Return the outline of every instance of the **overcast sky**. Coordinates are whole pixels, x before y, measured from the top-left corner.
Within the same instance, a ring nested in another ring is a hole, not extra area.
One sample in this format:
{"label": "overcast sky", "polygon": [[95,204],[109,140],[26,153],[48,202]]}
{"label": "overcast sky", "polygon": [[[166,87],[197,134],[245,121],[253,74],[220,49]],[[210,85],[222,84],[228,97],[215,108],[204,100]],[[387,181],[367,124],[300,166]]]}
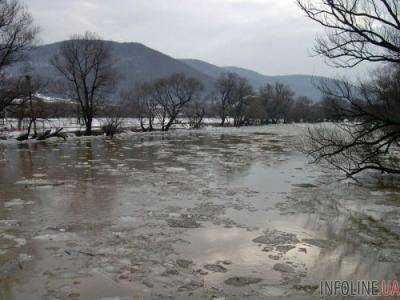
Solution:
{"label": "overcast sky", "polygon": [[[98,33],[105,39],[128,42],[139,42],[176,58],[196,58],[222,66],[238,66],[252,69],[267,75],[294,74],[304,74],[332,76],[343,72],[326,66],[322,58],[311,57],[314,40],[317,34],[321,32],[321,28],[307,20],[296,5],[295,0],[24,0],[41,29],[41,42],[46,43],[63,40],[75,33],[80,33],[88,30]],[[351,76],[361,75],[361,71],[352,71]]]}

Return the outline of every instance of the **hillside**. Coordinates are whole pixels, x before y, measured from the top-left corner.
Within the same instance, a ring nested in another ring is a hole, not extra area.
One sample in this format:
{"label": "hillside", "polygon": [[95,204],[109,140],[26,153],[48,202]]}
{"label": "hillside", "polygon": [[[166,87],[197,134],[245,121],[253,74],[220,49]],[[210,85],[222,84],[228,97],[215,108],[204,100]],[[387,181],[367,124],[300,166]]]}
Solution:
{"label": "hillside", "polygon": [[[205,86],[209,90],[213,87],[214,79],[169,56],[138,43],[126,43],[108,42],[112,50],[112,54],[116,60],[116,68],[121,79],[116,89],[119,91],[133,87],[135,82],[141,82],[156,79],[177,73],[183,73],[191,77],[199,79]],[[39,74],[44,77],[49,79],[53,79],[59,76],[54,68],[50,63],[50,59],[54,56],[61,43],[55,43],[36,47],[30,54],[30,60],[35,73]],[[22,64],[9,71],[15,74],[21,73],[24,67]],[[114,94],[118,98],[118,91]]]}
{"label": "hillside", "polygon": [[[267,76],[251,70],[235,67],[220,67],[200,60],[188,59],[176,59],[138,43],[121,43],[108,41],[116,61],[116,67],[121,78],[113,98],[118,99],[120,91],[132,88],[136,82],[142,82],[156,79],[176,73],[183,73],[188,76],[196,78],[204,84],[206,92],[210,92],[214,85],[215,80],[222,72],[234,72],[248,79],[255,89],[267,83],[271,83],[280,82],[291,86],[297,95],[302,95],[307,96],[315,100],[319,100],[323,97],[314,84],[321,78],[307,75]],[[54,56],[60,44],[59,42],[47,45],[39,46],[30,52],[30,61],[35,72],[50,81],[55,79],[59,76],[54,68],[50,63],[50,59]],[[20,74],[24,67],[23,63],[8,71],[14,74]]]}
{"label": "hillside", "polygon": [[200,60],[192,59],[181,59],[182,62],[195,69],[215,79],[223,72],[233,72],[243,77],[247,78],[255,89],[258,89],[267,83],[273,84],[279,82],[290,86],[295,91],[296,95],[306,96],[315,100],[321,100],[323,96],[316,86],[321,79],[327,79],[322,77],[307,75],[297,75],[275,76],[267,76],[251,70],[237,67],[219,67]]}

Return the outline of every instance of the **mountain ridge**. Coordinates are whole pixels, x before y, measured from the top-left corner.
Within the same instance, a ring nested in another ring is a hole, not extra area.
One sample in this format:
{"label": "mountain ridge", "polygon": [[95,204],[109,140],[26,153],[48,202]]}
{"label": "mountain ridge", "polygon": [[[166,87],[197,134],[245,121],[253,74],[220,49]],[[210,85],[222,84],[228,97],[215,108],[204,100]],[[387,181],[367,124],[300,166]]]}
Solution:
{"label": "mountain ridge", "polygon": [[[263,84],[279,82],[290,85],[297,95],[307,96],[315,100],[320,100],[322,97],[321,93],[311,84],[312,75],[290,75],[270,76],[264,75],[252,70],[233,66],[221,67],[215,65],[198,59],[178,59],[151,48],[141,43],[133,42],[123,42],[105,41],[110,46],[112,54],[116,59],[115,66],[121,78],[113,98],[119,98],[119,92],[133,88],[136,83],[148,81],[157,79],[177,73],[183,73],[188,76],[193,77],[199,80],[204,84],[206,93],[211,92],[217,77],[224,72],[234,72],[248,79],[255,89],[259,89]],[[30,52],[30,56],[31,66],[34,72],[51,80],[56,80],[61,77],[50,63],[50,59],[56,54],[58,48],[63,41],[38,46]],[[20,64],[10,69],[9,72],[15,74],[22,74],[24,65]]]}
{"label": "mountain ridge", "polygon": [[317,101],[322,100],[323,96],[321,92],[316,85],[319,80],[330,80],[329,78],[321,76],[317,76],[302,74],[278,75],[265,75],[255,71],[241,67],[231,66],[220,67],[198,59],[180,59],[181,61],[198,70],[216,79],[221,73],[228,72],[233,72],[248,79],[254,88],[258,89],[268,83],[270,84],[274,84],[278,82],[288,85],[293,89],[297,96],[306,96]]}

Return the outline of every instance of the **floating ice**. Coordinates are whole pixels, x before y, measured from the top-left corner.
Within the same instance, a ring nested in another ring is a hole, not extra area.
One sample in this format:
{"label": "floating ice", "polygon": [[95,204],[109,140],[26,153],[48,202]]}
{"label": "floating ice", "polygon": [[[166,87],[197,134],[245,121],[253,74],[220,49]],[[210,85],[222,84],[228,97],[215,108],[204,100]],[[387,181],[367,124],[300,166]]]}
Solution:
{"label": "floating ice", "polygon": [[15,199],[8,201],[4,203],[4,207],[7,208],[9,208],[17,206],[31,205],[34,203],[31,201],[24,201],[20,199]]}
{"label": "floating ice", "polygon": [[76,234],[72,233],[61,233],[57,234],[47,234],[41,235],[34,237],[35,240],[46,241],[64,241],[73,240],[77,239],[77,238]]}

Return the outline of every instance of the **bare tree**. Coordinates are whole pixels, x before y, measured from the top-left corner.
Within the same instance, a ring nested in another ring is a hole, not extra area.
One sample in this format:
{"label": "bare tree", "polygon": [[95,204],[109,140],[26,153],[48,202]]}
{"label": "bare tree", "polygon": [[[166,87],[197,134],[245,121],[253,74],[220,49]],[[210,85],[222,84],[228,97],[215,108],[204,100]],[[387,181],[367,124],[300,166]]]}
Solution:
{"label": "bare tree", "polygon": [[3,112],[4,115],[6,110],[7,109],[22,103],[22,97],[26,96],[25,91],[26,93],[25,86],[25,78],[21,77],[8,77],[0,75],[0,77],[4,77],[0,81],[0,112]]}
{"label": "bare tree", "polygon": [[185,110],[191,102],[194,102],[199,99],[200,93],[203,89],[203,85],[196,79],[192,78],[188,78],[183,74],[178,73],[173,75],[150,82],[137,85],[134,90],[126,93],[125,98],[127,102],[133,104],[137,111],[139,118],[141,127],[143,131],[153,131],[157,123],[162,131],[167,131],[176,123],[179,116],[183,116]]}
{"label": "bare tree", "polygon": [[311,122],[315,121],[313,113],[313,109],[314,103],[312,100],[307,97],[303,96],[300,96],[294,100],[292,105],[290,109],[288,118],[290,122]]}
{"label": "bare tree", "polygon": [[214,90],[214,96],[218,104],[218,112],[221,119],[221,126],[224,126],[228,117],[231,116],[234,118],[234,126],[242,126],[244,122],[248,105],[248,98],[254,94],[253,90],[248,80],[235,73],[224,73],[217,79]]}
{"label": "bare tree", "polygon": [[202,127],[203,125],[203,120],[205,116],[206,112],[206,109],[204,104],[199,101],[193,101],[195,102],[189,104],[187,108],[185,110],[185,114],[187,117],[189,121],[189,126],[193,129],[198,129]]}
{"label": "bare tree", "polygon": [[151,83],[144,83],[136,86],[133,92],[127,92],[125,98],[127,99],[128,103],[132,103],[135,108],[137,114],[139,118],[141,129],[145,132],[154,130],[154,121],[157,115],[158,111],[157,104],[155,96],[155,90]]}
{"label": "bare tree", "polygon": [[335,122],[343,122],[346,117],[342,112],[342,108],[346,107],[347,106],[347,102],[342,99],[326,96],[321,102],[320,104],[321,108],[321,114],[323,115],[323,119],[326,121]]}
{"label": "bare tree", "polygon": [[27,51],[31,48],[38,30],[38,28],[34,25],[32,17],[25,7],[17,0],[0,0],[0,112],[4,112],[6,108],[15,103],[15,100],[21,96],[21,84],[23,84],[24,78],[11,78],[4,74],[4,69],[22,60]]}
{"label": "bare tree", "polygon": [[250,125],[259,125],[264,124],[267,118],[266,108],[263,100],[260,96],[256,95],[257,96],[253,96],[248,99],[249,101],[247,110],[246,115],[246,123]]}
{"label": "bare tree", "polygon": [[38,133],[37,128],[37,123],[39,119],[43,118],[43,114],[42,110],[43,106],[42,103],[43,103],[42,99],[41,99],[36,96],[37,92],[43,88],[46,83],[38,76],[26,75],[26,95],[22,102],[26,103],[27,109],[27,117],[29,118],[29,122],[27,135],[29,136],[33,129],[33,137],[37,137]]}
{"label": "bare tree", "polygon": [[386,63],[390,64],[372,76],[370,80],[356,85],[347,81],[337,81],[333,87],[322,81],[321,88],[329,99],[334,99],[331,103],[334,111],[348,121],[326,128],[319,127],[309,131],[305,145],[306,152],[318,162],[325,161],[343,171],[349,176],[353,176],[365,170],[377,170],[388,173],[400,173],[400,161],[398,152],[400,133],[400,123],[398,118],[400,111],[400,6],[397,0],[371,0],[367,1],[347,0],[319,0],[314,2],[298,0],[300,6],[309,18],[327,28],[327,38],[321,38],[317,40],[316,52],[328,58],[335,66],[344,67],[353,67],[365,61]]}
{"label": "bare tree", "polygon": [[115,134],[122,132],[123,123],[122,112],[122,106],[116,105],[107,108],[107,114],[104,121],[102,121],[101,127],[104,134],[108,137],[109,137],[113,138]]}
{"label": "bare tree", "polygon": [[259,95],[264,101],[266,109],[267,115],[268,120],[275,124],[281,122],[287,123],[288,119],[290,110],[293,103],[293,99],[294,93],[289,86],[279,83],[274,84],[276,85],[267,84],[260,89]]}
{"label": "bare tree", "polygon": [[347,105],[340,105],[336,104],[335,109],[346,119],[351,121],[340,123],[330,127],[318,127],[309,131],[304,147],[309,155],[317,162],[326,161],[344,172],[349,176],[353,176],[365,170],[378,170],[382,172],[400,174],[400,160],[399,156],[400,136],[400,103],[399,99],[400,91],[400,68],[386,67],[375,74],[372,79],[356,87],[347,82],[337,82],[337,87],[327,92],[332,97],[346,101]]}
{"label": "bare tree", "polygon": [[365,61],[376,62],[383,62],[400,63],[400,38],[399,34],[400,28],[400,3],[396,0],[297,0],[300,7],[310,19],[325,27],[327,31],[323,37],[318,38],[315,49],[316,53],[325,56],[333,65],[341,67],[353,67]]}
{"label": "bare tree", "polygon": [[155,97],[158,108],[162,108],[161,113],[157,113],[162,117],[161,127],[162,131],[168,131],[176,121],[179,115],[183,113],[184,107],[197,98],[203,89],[203,85],[196,79],[192,78],[188,78],[183,74],[175,74],[168,77],[157,80],[154,84]]}
{"label": "bare tree", "polygon": [[245,123],[250,103],[253,99],[253,95],[254,93],[252,87],[246,78],[237,77],[233,94],[231,106],[232,114],[234,121],[234,126],[239,127],[245,125]]}
{"label": "bare tree", "polygon": [[225,124],[231,109],[231,105],[233,101],[235,86],[239,76],[234,73],[224,73],[216,80],[214,95],[218,104],[218,112],[221,119],[221,124],[222,128]]}
{"label": "bare tree", "polygon": [[106,95],[111,93],[115,85],[117,78],[117,74],[113,66],[114,64],[109,45],[94,33],[88,32],[84,34],[79,34],[71,37],[71,39],[62,43],[56,55],[51,59],[51,63],[63,77],[66,85],[66,91],[70,97],[79,103],[81,113],[86,127],[85,134],[90,136],[92,132],[92,123],[98,108],[105,99]]}

